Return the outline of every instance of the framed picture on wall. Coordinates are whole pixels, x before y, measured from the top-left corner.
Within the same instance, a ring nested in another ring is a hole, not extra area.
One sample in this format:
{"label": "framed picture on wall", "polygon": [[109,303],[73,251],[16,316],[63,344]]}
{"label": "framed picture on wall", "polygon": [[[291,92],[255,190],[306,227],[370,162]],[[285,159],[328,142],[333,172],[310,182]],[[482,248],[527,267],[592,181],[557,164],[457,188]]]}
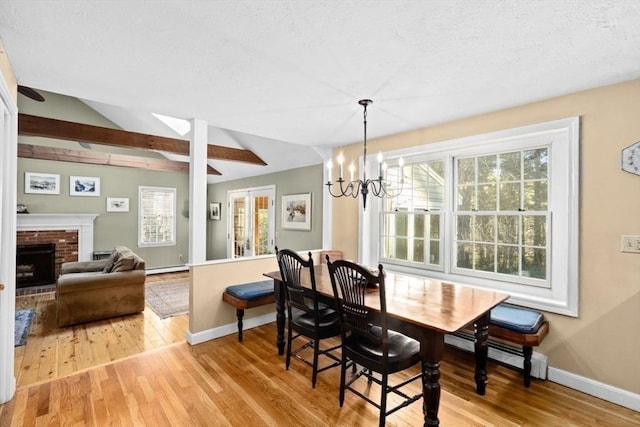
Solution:
{"label": "framed picture on wall", "polygon": [[129,198],[117,198],[107,197],[107,204],[106,208],[107,212],[129,212]]}
{"label": "framed picture on wall", "polygon": [[24,192],[34,194],[60,194],[60,174],[39,173],[25,172],[25,183]]}
{"label": "framed picture on wall", "polygon": [[93,196],[95,197],[100,196],[100,177],[95,177],[70,176],[70,196]]}
{"label": "framed picture on wall", "polygon": [[220,220],[221,218],[221,203],[219,202],[212,202],[214,203],[210,203],[209,209],[210,217],[211,220]]}
{"label": "framed picture on wall", "polygon": [[301,194],[283,195],[281,208],[282,216],[282,229],[309,231],[311,230],[311,193],[303,193]]}

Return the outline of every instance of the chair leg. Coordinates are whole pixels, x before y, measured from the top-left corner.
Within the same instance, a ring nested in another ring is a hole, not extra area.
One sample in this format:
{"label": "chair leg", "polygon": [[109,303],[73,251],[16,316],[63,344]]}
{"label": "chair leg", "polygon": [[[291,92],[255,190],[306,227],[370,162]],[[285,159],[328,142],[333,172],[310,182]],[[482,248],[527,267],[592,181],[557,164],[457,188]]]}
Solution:
{"label": "chair leg", "polygon": [[347,364],[347,359],[344,355],[342,356],[341,371],[340,387],[339,396],[339,406],[342,407],[344,402],[345,390],[345,383]]}
{"label": "chair leg", "polygon": [[288,370],[290,365],[291,354],[292,344],[292,332],[291,325],[289,322],[288,329],[287,345],[286,352],[286,357],[285,366],[286,370]]}
{"label": "chair leg", "polygon": [[381,381],[381,391],[380,408],[379,423],[379,427],[385,427],[386,411],[387,395],[388,377],[386,373],[383,373]]}
{"label": "chair leg", "polygon": [[318,364],[319,346],[320,340],[318,339],[314,339],[313,361],[312,372],[312,388],[315,388],[317,378]]}
{"label": "chair leg", "polygon": [[529,387],[531,382],[531,369],[532,365],[531,361],[532,355],[532,346],[523,346],[524,364],[523,368],[524,374],[524,383],[525,387]]}

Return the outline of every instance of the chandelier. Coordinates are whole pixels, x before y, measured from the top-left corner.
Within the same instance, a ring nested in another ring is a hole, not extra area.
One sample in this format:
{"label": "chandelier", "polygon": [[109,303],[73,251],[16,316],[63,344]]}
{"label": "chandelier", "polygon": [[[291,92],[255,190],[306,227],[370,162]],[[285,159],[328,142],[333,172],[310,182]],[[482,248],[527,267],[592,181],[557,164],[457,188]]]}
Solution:
{"label": "chandelier", "polygon": [[378,177],[374,179],[367,179],[367,106],[374,102],[369,99],[363,99],[357,102],[363,107],[364,137],[362,179],[354,180],[355,167],[353,163],[349,166],[350,180],[348,183],[344,178],[343,169],[344,158],[341,152],[338,157],[339,175],[335,185],[337,193],[334,193],[332,179],[332,170],[333,164],[331,160],[327,163],[328,173],[328,180],[326,184],[330,195],[334,197],[343,197],[350,196],[355,198],[362,194],[363,206],[363,210],[366,210],[366,203],[368,194],[372,194],[377,197],[397,197],[402,190],[403,179],[402,176],[403,159],[399,158],[399,170],[400,184],[398,189],[393,189],[393,183],[387,181],[384,176],[387,168],[386,163],[383,162],[383,157],[380,151],[377,156],[378,166]]}

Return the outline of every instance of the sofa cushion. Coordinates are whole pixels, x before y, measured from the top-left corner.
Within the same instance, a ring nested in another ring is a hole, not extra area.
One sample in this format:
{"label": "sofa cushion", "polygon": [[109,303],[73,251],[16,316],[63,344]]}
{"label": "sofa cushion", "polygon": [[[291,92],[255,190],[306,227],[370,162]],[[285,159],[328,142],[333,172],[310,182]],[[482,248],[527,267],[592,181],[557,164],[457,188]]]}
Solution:
{"label": "sofa cushion", "polygon": [[115,262],[111,271],[112,272],[129,271],[135,269],[137,262],[137,257],[134,255],[127,255],[125,256],[121,254]]}
{"label": "sofa cushion", "polygon": [[103,273],[108,273],[112,272],[115,263],[119,257],[121,253],[114,249],[111,254],[107,260],[107,262],[103,270]]}

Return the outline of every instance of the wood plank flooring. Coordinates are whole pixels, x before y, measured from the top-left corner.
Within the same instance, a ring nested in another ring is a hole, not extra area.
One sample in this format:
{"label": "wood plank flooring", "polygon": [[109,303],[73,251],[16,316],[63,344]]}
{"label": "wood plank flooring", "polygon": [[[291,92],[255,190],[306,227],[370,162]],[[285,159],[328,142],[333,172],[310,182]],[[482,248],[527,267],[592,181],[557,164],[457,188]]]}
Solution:
{"label": "wood plank flooring", "polygon": [[[17,347],[15,353],[15,375],[18,386],[30,384],[67,375],[71,373],[179,342],[184,342],[188,325],[188,314],[160,320],[151,309],[147,308],[142,313],[60,328],[57,327],[55,316],[55,294],[51,292],[16,297],[16,309],[35,308],[35,313],[25,346]],[[148,282],[180,278],[188,278],[188,271],[161,275],[147,275]]]}
{"label": "wood plank flooring", "polygon": [[[339,368],[320,373],[315,390],[311,387],[310,368],[294,359],[288,372],[284,370],[284,357],[277,355],[275,347],[275,323],[245,331],[244,343],[238,343],[236,334],[192,346],[183,341],[187,326],[186,315],[161,321],[148,309],[143,314],[61,330],[45,326],[52,320],[37,319],[43,326],[32,330],[21,358],[18,390],[13,400],[0,406],[0,426],[105,426],[366,426],[377,425],[377,409],[348,392],[343,407],[338,406]],[[441,368],[441,396],[439,416],[442,426],[640,426],[640,414],[548,381],[533,380],[531,388],[523,388],[520,372],[489,361],[489,383],[486,396],[476,396],[473,378],[473,355],[447,346]],[[419,402],[388,416],[387,426],[422,426],[422,407]],[[373,383],[368,392],[377,399],[380,390]],[[41,312],[46,315],[46,304],[42,303]],[[418,392],[417,383],[411,391]]]}

